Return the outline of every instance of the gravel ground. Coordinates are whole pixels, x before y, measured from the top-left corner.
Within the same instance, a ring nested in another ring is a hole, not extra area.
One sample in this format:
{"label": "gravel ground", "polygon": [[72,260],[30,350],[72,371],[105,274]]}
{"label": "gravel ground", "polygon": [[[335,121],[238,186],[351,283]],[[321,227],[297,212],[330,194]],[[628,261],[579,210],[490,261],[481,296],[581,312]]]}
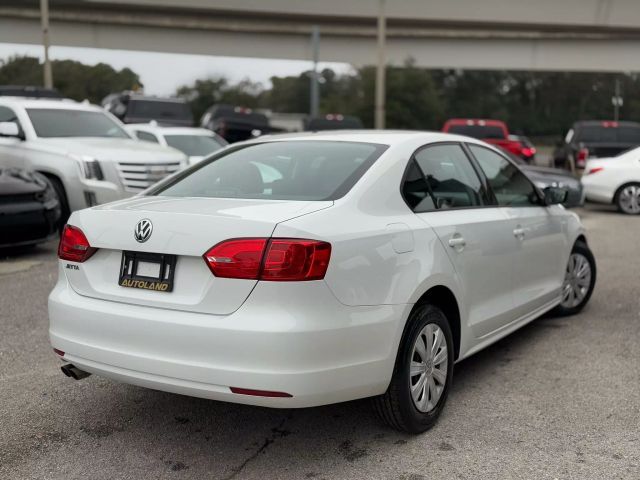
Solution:
{"label": "gravel ground", "polygon": [[143,389],[94,377],[78,382],[64,377],[48,343],[46,300],[56,276],[55,244],[34,249],[0,253],[0,478],[5,479],[306,479],[381,479],[414,480],[438,478],[640,479],[640,312],[638,243],[640,218],[630,218],[597,206],[579,211],[588,230],[590,243],[598,261],[598,284],[589,306],[578,317],[541,319],[456,366],[450,400],[437,426],[422,436],[401,435],[383,426],[372,413],[366,400],[312,409],[282,411],[227,404]]}

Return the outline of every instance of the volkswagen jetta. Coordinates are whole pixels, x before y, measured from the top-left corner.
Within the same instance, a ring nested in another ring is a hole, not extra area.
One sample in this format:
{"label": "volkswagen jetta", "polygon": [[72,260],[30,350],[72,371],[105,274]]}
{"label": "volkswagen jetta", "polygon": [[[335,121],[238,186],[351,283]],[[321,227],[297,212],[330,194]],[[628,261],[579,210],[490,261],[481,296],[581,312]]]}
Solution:
{"label": "volkswagen jetta", "polygon": [[577,312],[587,303],[595,284],[596,266],[578,217],[561,206],[567,192],[553,187],[540,192],[505,155],[482,141],[442,133],[355,131],[265,137],[230,147],[163,181],[136,197],[72,213],[59,245],[59,280],[49,298],[50,336],[55,352],[67,362],[62,371],[77,379],[93,373],[140,386],[218,400],[272,407],[308,407],[372,396],[380,416],[394,428],[419,433],[433,425],[443,408],[451,385],[454,363],[471,355],[550,310],[565,315]]}

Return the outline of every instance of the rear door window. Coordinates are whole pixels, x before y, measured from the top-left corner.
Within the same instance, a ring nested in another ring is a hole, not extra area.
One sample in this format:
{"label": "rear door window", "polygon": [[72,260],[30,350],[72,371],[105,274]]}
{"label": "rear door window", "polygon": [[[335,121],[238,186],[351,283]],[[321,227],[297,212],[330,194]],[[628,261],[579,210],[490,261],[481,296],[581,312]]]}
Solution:
{"label": "rear door window", "polygon": [[[432,198],[433,205],[438,209],[466,208],[485,205],[486,201],[486,196],[479,177],[469,159],[459,144],[441,144],[424,147],[413,156],[426,181],[426,185]],[[417,206],[428,208],[430,202],[422,200]]]}

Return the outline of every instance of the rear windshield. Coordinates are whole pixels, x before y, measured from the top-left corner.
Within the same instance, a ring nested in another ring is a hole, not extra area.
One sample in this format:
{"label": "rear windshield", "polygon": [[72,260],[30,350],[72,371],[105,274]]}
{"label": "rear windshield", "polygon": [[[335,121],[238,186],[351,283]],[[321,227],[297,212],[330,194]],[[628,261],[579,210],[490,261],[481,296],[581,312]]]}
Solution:
{"label": "rear windshield", "polygon": [[101,112],[95,111],[55,109],[27,108],[27,112],[37,136],[46,138],[65,137],[96,137],[131,138],[112,118]]}
{"label": "rear windshield", "polygon": [[168,184],[163,184],[149,194],[166,196],[289,200],[304,200],[315,201],[336,199],[345,195],[388,146],[367,143],[328,141],[279,141],[244,146],[223,152],[189,170],[175,178]]}
{"label": "rear windshield", "polygon": [[577,132],[576,142],[595,143],[635,143],[640,144],[640,126],[630,126],[608,127],[597,125],[582,126]]}
{"label": "rear windshield", "polygon": [[165,139],[168,145],[181,151],[188,156],[206,156],[222,148],[223,145],[216,140],[215,137],[207,135],[165,135]]}
{"label": "rear windshield", "polygon": [[448,127],[447,132],[448,133],[463,135],[479,139],[504,139],[505,137],[504,130],[498,126],[476,125],[465,125],[455,124]]}
{"label": "rear windshield", "polygon": [[126,116],[140,118],[160,120],[174,119],[192,121],[192,116],[191,111],[186,104],[178,102],[167,102],[155,100],[135,100],[131,99],[129,103],[129,110]]}

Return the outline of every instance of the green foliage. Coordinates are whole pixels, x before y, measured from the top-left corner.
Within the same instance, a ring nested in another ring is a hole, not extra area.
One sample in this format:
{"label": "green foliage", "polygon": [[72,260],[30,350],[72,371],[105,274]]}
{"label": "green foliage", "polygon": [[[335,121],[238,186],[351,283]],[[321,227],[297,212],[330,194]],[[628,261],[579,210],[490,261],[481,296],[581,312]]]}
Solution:
{"label": "green foliage", "polygon": [[[439,130],[447,118],[461,117],[502,119],[508,123],[512,131],[532,135],[561,135],[575,120],[610,119],[614,113],[611,103],[616,77],[620,80],[625,103],[620,112],[621,119],[640,121],[640,76],[636,74],[537,72],[430,70],[418,68],[409,60],[402,66],[388,66],[386,73],[386,119],[388,128]],[[297,76],[271,77],[271,88],[265,89],[259,84],[244,80],[233,85],[222,77],[196,80],[193,84],[180,87],[176,94],[188,101],[197,119],[213,104],[226,103],[255,108],[268,108],[275,112],[305,113],[309,111],[310,97],[310,72],[304,72]],[[320,113],[341,113],[359,116],[367,127],[373,127],[375,67],[366,66],[345,74],[326,69],[321,72],[320,95]],[[109,93],[131,89],[141,84],[138,75],[126,68],[118,71],[105,64],[89,66],[73,61],[53,61],[54,84],[63,95],[78,100],[88,99],[95,104]],[[14,57],[0,64],[0,84],[42,85],[42,66],[35,57]]]}
{"label": "green foliage", "polygon": [[[132,89],[141,85],[138,75],[128,68],[117,71],[110,66],[102,63],[92,66],[69,60],[53,60],[52,65],[52,70],[54,81],[54,87],[60,91],[62,95],[80,101],[87,99],[93,103],[99,103],[109,93]],[[14,57],[0,63],[0,85],[43,85],[43,67],[37,58],[29,57]]]}

